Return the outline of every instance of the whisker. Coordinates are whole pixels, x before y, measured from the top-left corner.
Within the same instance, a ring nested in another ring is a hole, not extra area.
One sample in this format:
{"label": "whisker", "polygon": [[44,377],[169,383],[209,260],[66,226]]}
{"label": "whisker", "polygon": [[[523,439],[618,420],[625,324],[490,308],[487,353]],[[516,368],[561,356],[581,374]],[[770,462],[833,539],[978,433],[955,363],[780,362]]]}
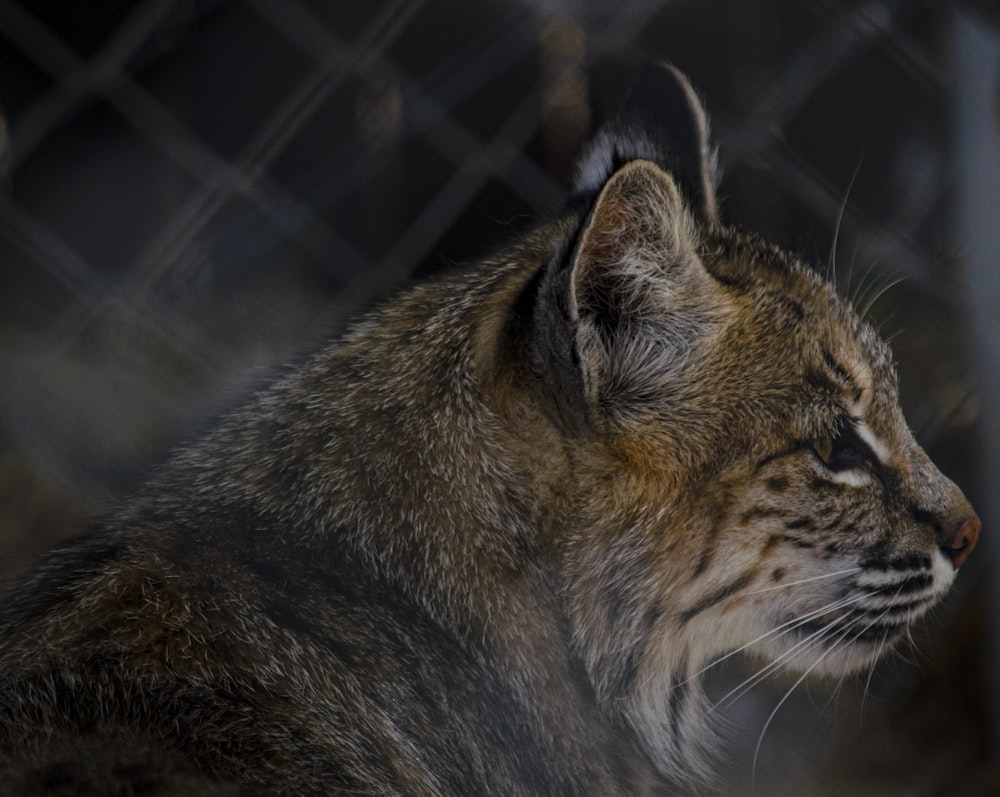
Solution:
{"label": "whisker", "polygon": [[760,750],[764,737],[769,726],[780,709],[799,685],[834,651],[847,635],[846,630],[835,643],[808,668],[800,676],[786,692],[772,711],[765,722],[758,739],[753,758],[751,780],[755,783],[757,766]]}
{"label": "whisker", "polygon": [[[870,692],[871,684],[876,665],[881,656],[887,642],[889,631],[886,630],[878,647],[876,655],[872,659],[868,671],[868,676],[864,685],[863,694],[861,705],[861,714],[864,715],[865,710]],[[869,622],[855,635],[853,641],[859,639],[865,632],[871,628],[886,616],[891,611],[891,605],[878,615],[871,618]],[[895,593],[894,598],[898,598],[902,588],[901,586]]]}
{"label": "whisker", "polygon": [[873,276],[880,263],[877,259],[870,263],[859,282],[856,290],[849,294],[849,300],[852,306],[856,308],[863,295],[866,295],[870,289],[871,283],[877,278]]}
{"label": "whisker", "polygon": [[[780,656],[770,662],[732,689],[712,706],[712,711],[725,704],[730,704],[741,697],[770,674],[780,668],[787,660],[798,657],[814,649],[823,642],[825,635],[831,630],[847,620],[847,625],[837,644],[845,639],[855,624],[861,623],[861,618],[850,620],[850,612],[845,612],[832,620],[821,628],[801,640]],[[866,592],[837,601],[786,623],[757,638],[754,642],[777,633],[782,634],[787,633],[808,622],[814,617],[844,608],[875,596],[876,592]],[[873,619],[855,635],[854,639],[858,639],[869,628],[888,613],[888,607],[883,613]],[[727,654],[726,658],[745,648],[745,646]],[[709,665],[706,669],[722,661],[721,657]],[[825,659],[830,650],[819,659]]]}
{"label": "whisker", "polygon": [[[778,657],[769,662],[727,693],[712,706],[713,711],[724,704],[730,704],[741,697],[770,674],[780,668],[787,660],[796,658],[802,654],[810,651],[821,643],[825,634],[830,630],[849,617],[849,613],[844,613],[827,624],[798,642]],[[802,618],[800,625],[808,621]]]}
{"label": "whisker", "polygon": [[900,658],[907,664],[916,668],[921,671],[930,659],[922,652],[912,635],[912,627],[908,625],[905,630],[905,634],[910,655],[908,655],[902,651],[899,651]]}
{"label": "whisker", "polygon": [[871,278],[856,298],[854,304],[857,313],[863,320],[867,312],[865,308],[870,309],[873,303],[870,297],[874,295],[879,295],[883,292],[884,286],[892,280],[891,276],[880,271],[873,274]]}
{"label": "whisker", "polygon": [[860,241],[856,240],[851,256],[849,267],[849,274],[848,285],[844,292],[844,296],[849,296],[850,283],[851,275],[853,275],[854,269],[858,261],[858,257],[860,252]]}
{"label": "whisker", "polygon": [[868,672],[863,689],[860,710],[861,716],[863,719],[871,692],[871,687],[877,663],[881,658],[887,642],[889,634],[888,629],[883,635],[876,654],[872,659],[868,668]]}
{"label": "whisker", "polygon": [[836,270],[837,252],[840,234],[849,198],[862,164],[863,157],[858,162],[850,179],[839,208],[835,222],[832,242],[827,267],[827,280],[836,286]]}
{"label": "whisker", "polygon": [[770,637],[787,633],[817,617],[873,596],[874,592],[853,596],[836,601],[814,610],[806,614],[787,621],[767,631],[746,643],[713,660],[690,676],[688,681],[692,680],[712,668],[735,655]]}
{"label": "whisker", "polygon": [[838,677],[836,684],[832,690],[830,696],[823,707],[823,711],[830,709],[831,706],[836,707],[839,701],[840,696],[849,673],[845,672]]}
{"label": "whisker", "polygon": [[894,308],[885,315],[879,319],[877,326],[877,331],[880,337],[889,344],[904,330],[898,328],[893,332],[889,333],[884,330],[892,323],[894,326],[899,316],[899,310]]}
{"label": "whisker", "polygon": [[889,290],[905,281],[905,277],[898,277],[890,280],[876,291],[871,297],[867,299],[864,307],[860,310],[859,314],[862,319],[866,318],[877,301]]}
{"label": "whisker", "polygon": [[887,345],[891,345],[896,338],[897,338],[906,331],[902,329],[898,329],[898,330],[890,334],[882,336],[885,341]]}
{"label": "whisker", "polygon": [[805,584],[817,582],[823,580],[859,572],[863,569],[859,567],[855,567],[846,569],[799,580],[757,589],[740,594],[740,597],[744,597]]}

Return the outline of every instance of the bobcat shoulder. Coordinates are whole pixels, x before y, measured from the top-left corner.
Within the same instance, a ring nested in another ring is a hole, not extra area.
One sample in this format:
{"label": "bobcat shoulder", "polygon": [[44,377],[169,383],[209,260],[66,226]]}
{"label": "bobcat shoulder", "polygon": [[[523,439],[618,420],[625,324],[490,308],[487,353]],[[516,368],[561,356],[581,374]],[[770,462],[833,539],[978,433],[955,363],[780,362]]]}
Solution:
{"label": "bobcat shoulder", "polygon": [[650,67],[636,96],[657,97],[654,111],[637,99],[599,133],[586,155],[570,209],[483,264],[416,287],[355,323],[351,331],[234,413],[202,441],[179,453],[128,503],[47,561],[8,598],[0,616],[0,789],[25,795],[123,793],[455,795],[643,795],[694,771],[712,737],[697,676],[710,660],[738,649],[798,672],[842,673],[866,665],[944,594],[977,540],[981,524],[961,493],[926,457],[903,422],[888,348],[825,283],[793,258],[719,222],[705,117],[687,80],[671,67]]}

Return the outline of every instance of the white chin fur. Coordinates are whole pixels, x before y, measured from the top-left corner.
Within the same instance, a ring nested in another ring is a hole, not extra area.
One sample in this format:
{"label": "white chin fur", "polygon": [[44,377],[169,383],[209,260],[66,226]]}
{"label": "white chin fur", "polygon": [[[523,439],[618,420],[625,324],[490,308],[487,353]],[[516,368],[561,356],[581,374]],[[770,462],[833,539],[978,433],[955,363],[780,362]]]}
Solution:
{"label": "white chin fur", "polygon": [[933,591],[937,595],[942,595],[949,589],[955,579],[956,571],[952,564],[946,557],[942,551],[938,548],[932,556]]}

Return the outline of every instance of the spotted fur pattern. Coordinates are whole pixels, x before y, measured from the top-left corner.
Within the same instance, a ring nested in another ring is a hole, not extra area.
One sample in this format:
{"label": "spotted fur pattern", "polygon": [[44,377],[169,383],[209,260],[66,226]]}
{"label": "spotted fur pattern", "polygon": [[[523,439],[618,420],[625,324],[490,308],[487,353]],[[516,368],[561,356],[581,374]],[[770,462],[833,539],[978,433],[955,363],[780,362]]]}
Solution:
{"label": "spotted fur pattern", "polygon": [[711,738],[698,676],[712,661],[739,649],[783,670],[840,674],[868,664],[945,593],[979,532],[978,521],[959,490],[928,461],[902,420],[889,350],[815,273],[772,246],[719,224],[704,116],[687,81],[671,68],[655,68],[645,79],[667,99],[645,127],[640,106],[627,105],[586,156],[572,209],[485,263],[413,289],[357,323],[346,337],[298,367],[165,466],[138,495],[72,545],[55,553],[7,600],[0,622],[0,792],[20,794],[644,795],[694,770]]}

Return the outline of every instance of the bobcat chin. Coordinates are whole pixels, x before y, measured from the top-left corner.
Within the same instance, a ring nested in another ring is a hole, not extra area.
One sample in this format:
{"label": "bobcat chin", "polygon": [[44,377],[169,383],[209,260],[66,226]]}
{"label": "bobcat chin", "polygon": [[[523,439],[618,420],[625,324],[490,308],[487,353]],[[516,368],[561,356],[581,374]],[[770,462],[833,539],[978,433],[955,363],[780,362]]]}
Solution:
{"label": "bobcat chin", "polygon": [[981,524],[959,489],[936,469],[914,440],[901,414],[889,349],[823,279],[774,246],[721,225],[705,116],[687,80],[670,66],[646,67],[635,94],[586,152],[567,211],[485,262],[414,288],[358,321],[342,339],[309,359],[166,464],[137,495],[79,539],[52,554],[6,601],[0,620],[0,789],[11,794],[650,795],[693,770],[711,739],[698,675],[713,659],[738,649],[792,671],[839,674],[868,664],[943,596],[976,542]]}

